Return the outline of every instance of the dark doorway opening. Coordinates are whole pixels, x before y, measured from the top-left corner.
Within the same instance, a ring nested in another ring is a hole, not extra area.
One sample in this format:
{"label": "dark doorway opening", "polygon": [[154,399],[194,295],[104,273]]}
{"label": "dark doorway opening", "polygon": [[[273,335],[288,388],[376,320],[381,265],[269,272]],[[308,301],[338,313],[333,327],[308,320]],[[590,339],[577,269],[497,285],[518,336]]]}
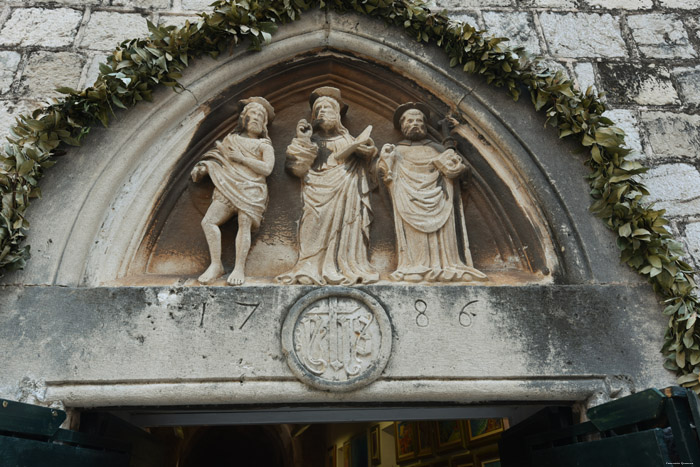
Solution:
{"label": "dark doorway opening", "polygon": [[[543,408],[538,405],[500,406],[462,406],[458,405],[395,407],[383,405],[372,407],[274,407],[148,408],[85,412],[81,418],[81,430],[102,426],[102,435],[109,435],[106,425],[130,426],[136,431],[142,448],[135,448],[134,456],[142,458],[138,465],[172,467],[264,466],[297,467],[452,467],[457,466],[500,467],[498,442],[502,434],[512,425]],[[142,434],[147,434],[149,438],[145,445]]]}

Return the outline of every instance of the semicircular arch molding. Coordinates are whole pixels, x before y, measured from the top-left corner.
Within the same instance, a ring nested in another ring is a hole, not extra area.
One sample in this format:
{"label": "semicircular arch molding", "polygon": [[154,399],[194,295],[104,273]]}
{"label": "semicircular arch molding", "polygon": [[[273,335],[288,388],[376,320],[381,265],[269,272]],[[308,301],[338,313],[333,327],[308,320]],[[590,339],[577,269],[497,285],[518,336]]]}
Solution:
{"label": "semicircular arch molding", "polygon": [[[570,157],[574,147],[558,140],[553,132],[543,128],[543,118],[525,104],[512,102],[503,92],[451,68],[438,49],[409,41],[401,31],[387,30],[382,23],[367,18],[316,11],[279,30],[273,43],[259,54],[240,50],[219,61],[204,59],[188,70],[182,81],[186,91],[177,94],[165,89],[156,93],[154,102],[125,114],[110,130],[98,130],[89,143],[47,176],[44,189],[63,188],[73,205],[36,203],[30,217],[56,216],[60,222],[35,228],[33,238],[52,252],[33,261],[22,275],[44,283],[74,285],[172,283],[173,276],[194,277],[205,267],[209,257],[198,220],[211,192],[188,181],[188,172],[201,155],[237,124],[237,100],[252,95],[263,95],[275,106],[278,116],[271,129],[277,159],[275,172],[267,179],[272,199],[249,258],[251,276],[273,276],[294,263],[295,222],[300,212],[299,181],[283,172],[284,149],[300,116],[308,118],[308,94],[319,85],[336,85],[352,105],[347,125],[354,135],[369,121],[375,126],[373,136],[378,147],[401,136],[390,124],[395,106],[408,100],[425,101],[438,116],[456,109],[465,121],[456,130],[459,147],[473,167],[471,180],[463,192],[470,241],[476,267],[484,269],[496,283],[607,282],[633,276],[618,263],[613,237],[589,215],[585,171],[577,157]],[[374,195],[375,218],[372,241],[372,259],[384,272],[391,270],[393,245],[390,200],[377,189]],[[276,258],[273,266],[261,258]]]}

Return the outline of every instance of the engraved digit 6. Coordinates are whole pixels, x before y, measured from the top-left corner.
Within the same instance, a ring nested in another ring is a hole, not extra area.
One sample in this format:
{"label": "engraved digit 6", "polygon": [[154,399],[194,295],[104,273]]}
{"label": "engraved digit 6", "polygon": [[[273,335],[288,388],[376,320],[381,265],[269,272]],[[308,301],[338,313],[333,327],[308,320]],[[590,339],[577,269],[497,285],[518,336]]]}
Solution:
{"label": "engraved digit 6", "polygon": [[473,318],[471,317],[476,316],[476,313],[466,311],[467,307],[472,304],[478,302],[478,300],[474,300],[467,303],[462,309],[459,315],[459,321],[460,325],[464,327],[468,327],[472,325]]}
{"label": "engraved digit 6", "polygon": [[429,318],[425,313],[427,309],[427,305],[425,301],[419,299],[414,302],[414,307],[418,314],[416,317],[416,324],[420,327],[427,327],[429,324]]}

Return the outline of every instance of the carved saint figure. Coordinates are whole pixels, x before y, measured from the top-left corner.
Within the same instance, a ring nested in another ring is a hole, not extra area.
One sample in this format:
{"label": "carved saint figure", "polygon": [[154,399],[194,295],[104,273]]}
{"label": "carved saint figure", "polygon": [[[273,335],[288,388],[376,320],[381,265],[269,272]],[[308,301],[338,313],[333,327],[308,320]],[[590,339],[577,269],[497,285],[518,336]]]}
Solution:
{"label": "carved saint figure", "polygon": [[268,192],[265,178],[272,172],[274,164],[274,151],[267,132],[267,124],[274,119],[274,110],[267,100],[261,97],[253,97],[239,101],[240,113],[239,121],[235,131],[216,143],[216,147],[206,153],[201,161],[195,165],[191,173],[192,181],[197,182],[208,174],[215,186],[211,203],[201,223],[209,248],[211,260],[210,266],[198,279],[201,284],[209,284],[225,273],[221,258],[221,232],[219,227],[236,214],[238,218],[238,230],[235,242],[235,267],[226,282],[231,285],[241,285],[245,280],[245,265],[251,242],[251,230],[259,226],[268,203]]}
{"label": "carved saint figure", "polygon": [[[394,213],[398,258],[398,267],[390,276],[393,281],[464,281],[487,280],[487,276],[473,267],[469,252],[460,194],[457,179],[467,168],[461,156],[457,153],[428,138],[427,127],[428,107],[420,103],[407,103],[398,107],[394,116],[394,126],[400,129],[405,139],[396,144],[385,144],[382,149],[377,167],[391,194]],[[460,257],[458,246],[458,228],[463,238],[465,247],[464,262]],[[455,204],[461,207],[456,213]]]}
{"label": "carved saint figure", "polygon": [[372,282],[378,280],[378,275],[368,261],[369,227],[371,220],[371,211],[369,199],[370,188],[367,178],[368,161],[378,153],[370,136],[371,126],[367,127],[357,138],[353,137],[340,121],[348,107],[342,100],[340,90],[332,87],[321,87],[312,92],[310,102],[312,109],[312,124],[300,119],[296,129],[296,136],[287,149],[287,169],[302,180],[303,211],[299,226],[299,257],[295,266],[288,272],[279,276],[278,280],[287,284],[348,284]]}

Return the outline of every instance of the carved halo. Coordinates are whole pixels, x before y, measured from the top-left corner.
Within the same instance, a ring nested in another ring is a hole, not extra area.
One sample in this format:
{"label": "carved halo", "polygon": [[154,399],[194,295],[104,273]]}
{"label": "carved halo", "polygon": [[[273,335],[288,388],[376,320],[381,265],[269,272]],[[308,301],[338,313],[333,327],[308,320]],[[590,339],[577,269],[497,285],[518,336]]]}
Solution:
{"label": "carved halo", "polygon": [[275,116],[274,108],[265,98],[257,96],[253,96],[239,101],[238,106],[239,112],[242,112],[245,106],[251,103],[255,103],[259,104],[265,108],[267,115],[268,125],[274,120]]}
{"label": "carved halo", "polygon": [[399,105],[396,109],[393,118],[393,123],[395,128],[401,130],[400,121],[402,116],[405,112],[409,110],[414,109],[421,111],[424,115],[426,120],[426,126],[430,117],[430,110],[424,103],[418,102],[410,102]]}
{"label": "carved halo", "polygon": [[309,103],[312,108],[316,100],[320,97],[330,97],[337,101],[340,107],[340,115],[344,117],[347,112],[348,108],[348,104],[344,102],[341,96],[341,91],[337,88],[329,86],[325,86],[314,89],[312,92],[309,99]]}

